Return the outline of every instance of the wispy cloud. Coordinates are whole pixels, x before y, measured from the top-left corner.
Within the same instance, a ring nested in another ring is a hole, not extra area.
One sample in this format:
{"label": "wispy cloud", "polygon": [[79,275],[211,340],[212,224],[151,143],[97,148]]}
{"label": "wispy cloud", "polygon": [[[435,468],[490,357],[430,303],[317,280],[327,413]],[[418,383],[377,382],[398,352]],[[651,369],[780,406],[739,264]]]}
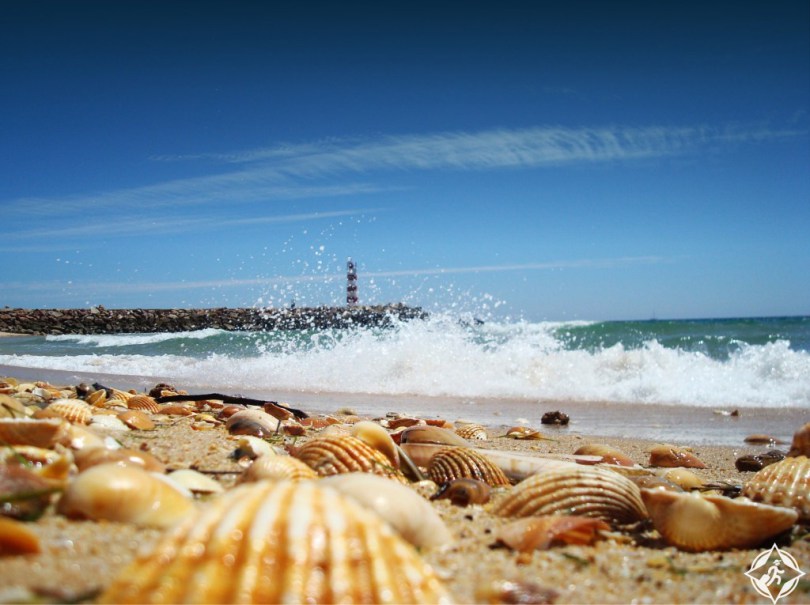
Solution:
{"label": "wispy cloud", "polygon": [[[656,256],[605,258],[563,260],[535,263],[472,266],[464,267],[436,267],[362,272],[362,278],[392,278],[484,273],[493,272],[529,271],[571,269],[619,269],[625,267],[641,265],[650,265],[674,262],[672,258]],[[69,285],[70,290],[90,293],[108,290],[113,290],[117,293],[153,293],[157,292],[264,286],[304,283],[329,283],[345,279],[345,273],[322,273],[323,274],[288,275],[263,278],[162,282],[85,282],[77,281]],[[67,285],[63,282],[44,282],[40,283],[19,283],[3,284],[8,290],[64,290]]]}
{"label": "wispy cloud", "polygon": [[738,126],[721,128],[652,126],[648,127],[607,126],[599,128],[540,127],[508,130],[501,129],[472,132],[455,132],[348,139],[330,139],[300,144],[281,145],[225,154],[198,154],[190,156],[154,156],[155,161],[206,160],[213,162],[212,174],[95,194],[53,198],[26,198],[4,203],[6,214],[17,212],[29,215],[66,215],[89,209],[99,212],[109,210],[238,204],[261,205],[275,200],[371,194],[390,189],[372,182],[346,183],[360,175],[366,178],[379,172],[462,171],[531,168],[582,163],[622,162],[714,151],[731,145],[805,135],[803,131]]}

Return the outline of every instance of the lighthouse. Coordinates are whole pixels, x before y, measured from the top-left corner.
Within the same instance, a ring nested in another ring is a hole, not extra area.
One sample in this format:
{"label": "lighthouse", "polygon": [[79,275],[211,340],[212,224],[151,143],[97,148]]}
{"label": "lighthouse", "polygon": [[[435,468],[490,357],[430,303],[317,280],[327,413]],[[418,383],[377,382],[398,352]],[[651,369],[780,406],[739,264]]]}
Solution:
{"label": "lighthouse", "polygon": [[357,288],[357,275],[355,262],[350,257],[347,262],[347,295],[346,300],[349,307],[356,306],[358,301]]}

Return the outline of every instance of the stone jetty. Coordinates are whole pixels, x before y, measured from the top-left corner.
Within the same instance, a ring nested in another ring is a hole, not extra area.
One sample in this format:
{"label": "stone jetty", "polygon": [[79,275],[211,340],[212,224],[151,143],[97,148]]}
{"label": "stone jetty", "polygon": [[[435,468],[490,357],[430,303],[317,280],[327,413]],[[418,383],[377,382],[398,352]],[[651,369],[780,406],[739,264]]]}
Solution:
{"label": "stone jetty", "polygon": [[395,320],[422,319],[428,315],[420,308],[397,303],[384,305],[341,307],[262,308],[153,309],[108,309],[100,305],[84,309],[32,309],[6,308],[0,309],[0,332],[36,335],[180,332],[210,328],[229,330],[269,331],[283,329],[304,329],[343,328],[355,326],[389,326]]}

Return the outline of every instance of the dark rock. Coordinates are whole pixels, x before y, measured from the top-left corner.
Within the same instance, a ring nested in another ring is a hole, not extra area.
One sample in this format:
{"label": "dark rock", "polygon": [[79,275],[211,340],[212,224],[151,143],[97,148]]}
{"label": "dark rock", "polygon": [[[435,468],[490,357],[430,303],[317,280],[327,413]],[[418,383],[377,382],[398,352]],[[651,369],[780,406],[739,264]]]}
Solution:
{"label": "dark rock", "polygon": [[756,472],[767,466],[785,459],[785,453],[779,450],[774,449],[760,454],[742,456],[735,461],[735,465],[738,471],[742,472],[749,471]]}
{"label": "dark rock", "polygon": [[548,412],[544,414],[541,419],[541,423],[545,425],[569,425],[570,417],[566,414],[560,411],[554,411],[552,412]]}

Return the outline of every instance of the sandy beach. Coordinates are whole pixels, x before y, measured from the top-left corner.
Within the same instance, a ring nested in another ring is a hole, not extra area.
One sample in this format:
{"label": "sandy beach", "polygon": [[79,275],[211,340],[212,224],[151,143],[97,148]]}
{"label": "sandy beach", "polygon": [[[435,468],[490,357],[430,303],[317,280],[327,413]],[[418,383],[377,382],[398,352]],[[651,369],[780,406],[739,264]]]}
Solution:
{"label": "sandy beach", "polygon": [[[658,603],[681,602],[762,602],[745,574],[761,548],[688,554],[666,544],[648,524],[618,528],[592,546],[564,545],[526,555],[496,545],[492,534],[509,520],[493,515],[483,506],[457,507],[442,499],[431,503],[450,531],[450,542],[440,548],[422,549],[419,554],[433,567],[455,602]],[[162,532],[111,521],[72,520],[50,511],[37,521],[28,524],[41,541],[41,554],[4,557],[0,569],[0,601],[11,602],[39,599],[53,602],[93,600],[138,552],[155,544]],[[642,410],[658,422],[678,425],[685,445],[702,419],[644,406],[628,407],[612,415],[601,408],[588,407],[589,413],[609,419],[604,426],[587,419],[586,407],[566,406],[572,421],[567,429],[541,425],[537,414],[526,418],[524,424],[541,431],[544,440],[526,441],[507,438],[505,428],[525,409],[502,409],[498,422],[486,423],[490,439],[473,443],[481,448],[519,452],[531,456],[569,456],[585,443],[599,443],[617,447],[641,467],[649,467],[649,451],[660,439],[650,439],[634,421]],[[108,433],[126,447],[150,452],[171,470],[191,468],[204,472],[230,490],[243,469],[232,457],[238,438],[228,434],[222,424],[201,422],[197,416],[176,417],[153,414],[157,429]],[[475,415],[468,404],[442,407],[423,399],[421,412],[405,404],[406,399],[378,402],[376,407],[359,397],[354,405],[311,395],[294,399],[290,403],[314,415],[352,411],[356,416],[380,422],[393,416],[441,418],[457,424]],[[753,473],[739,473],[734,462],[741,455],[760,453],[775,445],[752,445],[741,439],[734,445],[693,443],[691,450],[708,468],[693,470],[703,481],[742,484]],[[792,533],[779,537],[779,544],[794,556],[802,569],[810,570],[810,542],[805,528],[796,525]],[[810,584],[803,580],[792,594],[779,602],[802,603],[810,599]],[[616,421],[624,417],[627,437],[605,436],[598,429]],[[753,414],[759,433],[777,433],[782,440],[786,429],[768,423],[766,417]],[[804,411],[785,411],[780,421],[798,427]],[[747,410],[738,418],[718,416],[721,426],[741,430],[734,422],[746,419]],[[309,429],[303,437],[286,437],[286,442],[299,444],[319,436],[319,431]],[[141,389],[124,379],[107,387]],[[510,591],[516,586],[529,594],[518,597]],[[52,384],[65,375],[47,375]],[[15,368],[1,368],[4,375]],[[790,445],[776,444],[785,451]],[[32,377],[16,376],[21,381]]]}

